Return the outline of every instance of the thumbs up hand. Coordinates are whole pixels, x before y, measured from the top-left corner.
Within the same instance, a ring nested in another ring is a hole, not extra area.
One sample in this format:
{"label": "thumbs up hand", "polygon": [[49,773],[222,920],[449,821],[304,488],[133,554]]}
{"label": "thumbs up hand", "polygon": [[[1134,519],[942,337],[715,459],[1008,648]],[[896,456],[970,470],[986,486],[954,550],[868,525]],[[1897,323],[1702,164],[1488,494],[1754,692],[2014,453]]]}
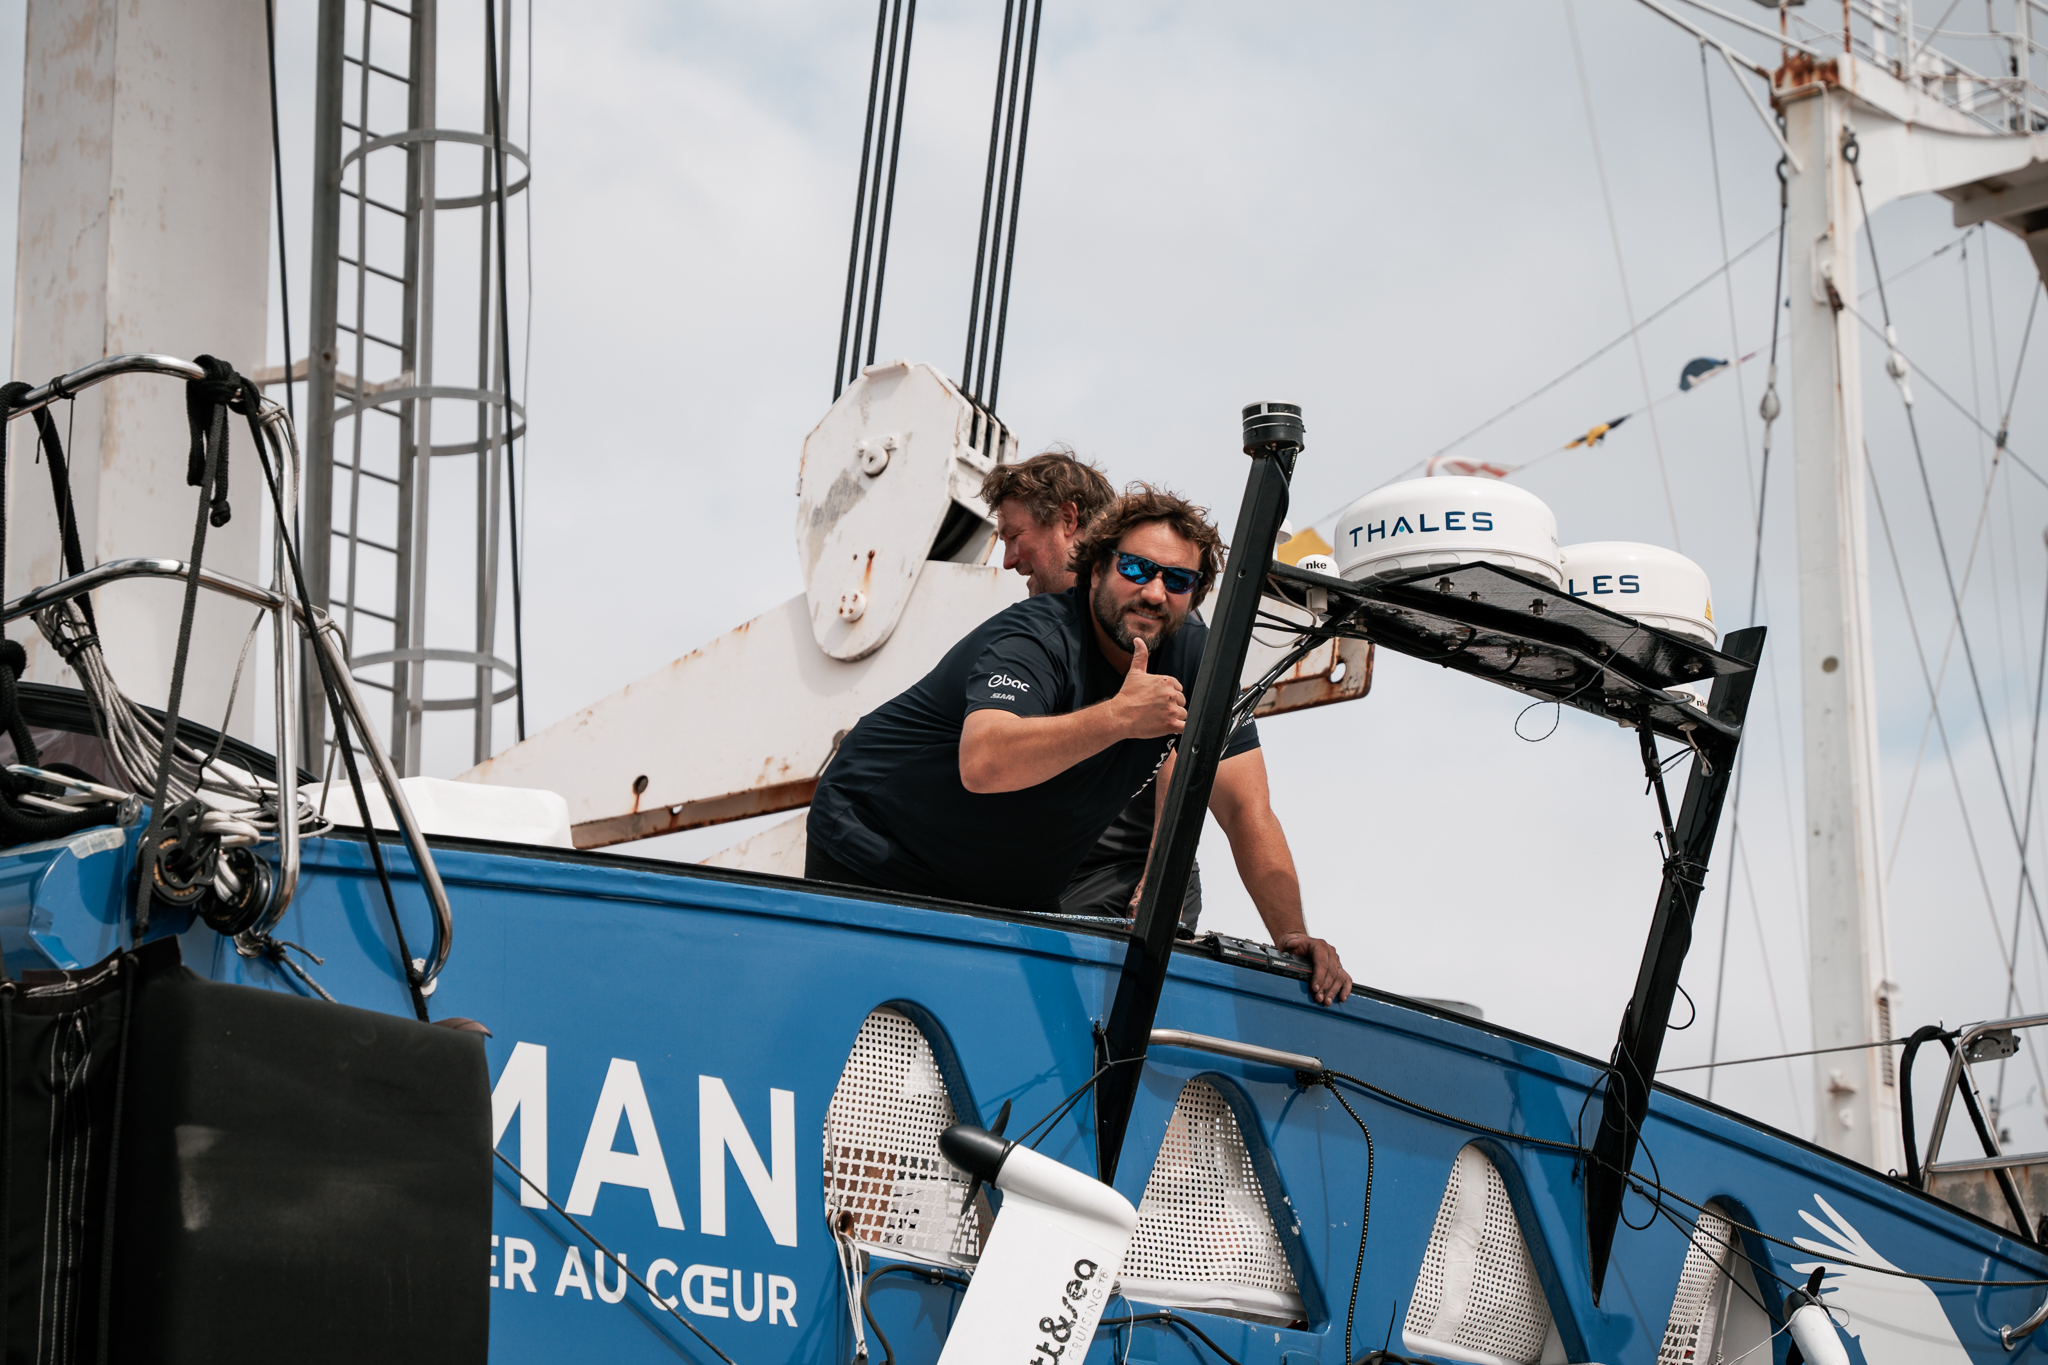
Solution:
{"label": "thumbs up hand", "polygon": [[1177,678],[1148,673],[1149,651],[1144,639],[1138,637],[1133,644],[1133,658],[1119,693],[1109,704],[1116,708],[1121,722],[1120,728],[1125,738],[1147,739],[1180,734],[1186,724],[1187,710],[1183,689]]}

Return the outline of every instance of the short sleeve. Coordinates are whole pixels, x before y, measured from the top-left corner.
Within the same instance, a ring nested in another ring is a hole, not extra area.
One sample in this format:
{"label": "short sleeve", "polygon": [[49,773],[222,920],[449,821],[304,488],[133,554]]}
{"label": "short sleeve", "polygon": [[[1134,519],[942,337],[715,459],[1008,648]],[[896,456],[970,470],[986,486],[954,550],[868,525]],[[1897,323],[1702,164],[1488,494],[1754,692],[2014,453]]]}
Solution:
{"label": "short sleeve", "polygon": [[1226,760],[1260,747],[1260,740],[1255,721],[1248,719],[1232,734],[1226,743],[1222,757]]}
{"label": "short sleeve", "polygon": [[994,708],[1027,717],[1053,714],[1058,708],[1064,671],[1043,641],[1031,633],[1019,631],[996,636],[989,641],[970,667],[965,687],[965,713]]}

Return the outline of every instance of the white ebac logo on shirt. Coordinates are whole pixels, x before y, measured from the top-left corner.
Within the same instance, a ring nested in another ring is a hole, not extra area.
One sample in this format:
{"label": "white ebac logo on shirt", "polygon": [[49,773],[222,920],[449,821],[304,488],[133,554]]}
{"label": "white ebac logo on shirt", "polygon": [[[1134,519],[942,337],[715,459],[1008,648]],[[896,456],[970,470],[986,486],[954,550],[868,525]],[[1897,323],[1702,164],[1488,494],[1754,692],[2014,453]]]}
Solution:
{"label": "white ebac logo on shirt", "polygon": [[991,675],[988,681],[988,686],[992,688],[1002,688],[1009,687],[1028,692],[1031,685],[1002,673],[996,673]]}

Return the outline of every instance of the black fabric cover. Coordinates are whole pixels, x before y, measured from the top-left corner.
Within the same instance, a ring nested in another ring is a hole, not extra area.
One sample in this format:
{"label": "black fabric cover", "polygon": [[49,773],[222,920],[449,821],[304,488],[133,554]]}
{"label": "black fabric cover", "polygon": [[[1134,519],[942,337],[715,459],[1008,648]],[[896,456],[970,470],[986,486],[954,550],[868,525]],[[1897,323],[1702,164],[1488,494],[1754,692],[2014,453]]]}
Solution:
{"label": "black fabric cover", "polygon": [[[147,946],[120,971],[63,1003],[25,983],[13,1011],[7,1362],[95,1360],[108,1169],[114,1173],[110,1360],[166,1362],[478,1362],[487,1359],[491,1148],[488,1074],[480,1035],[275,992],[212,983],[181,967],[172,940]],[[93,1117],[91,1158],[78,1200],[74,1348],[56,1350],[37,1304],[49,1298],[51,1219],[40,1191],[67,1167],[50,1161],[52,1046],[80,1050],[74,1034],[90,1043],[84,1095],[71,1109]],[[123,974],[133,989],[118,1151],[106,1142],[120,1060]]]}
{"label": "black fabric cover", "polygon": [[[7,1267],[1,1332],[7,1365],[60,1365],[99,1358],[104,1249],[103,1226],[114,1131],[115,1081],[119,1068],[123,1013],[140,963],[111,959],[85,972],[27,972],[23,989],[0,985],[0,1066],[4,1066],[4,1220]],[[157,965],[178,963],[174,944],[151,954]]]}

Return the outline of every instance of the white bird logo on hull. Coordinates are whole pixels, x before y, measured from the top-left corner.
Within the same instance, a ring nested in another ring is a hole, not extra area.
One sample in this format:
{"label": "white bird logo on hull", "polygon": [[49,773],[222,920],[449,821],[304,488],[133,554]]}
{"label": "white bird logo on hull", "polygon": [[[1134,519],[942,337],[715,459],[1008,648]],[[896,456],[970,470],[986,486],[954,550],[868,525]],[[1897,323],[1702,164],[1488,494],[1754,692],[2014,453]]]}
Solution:
{"label": "white bird logo on hull", "polygon": [[[1865,1365],[1969,1365],[1970,1358],[1932,1288],[1924,1281],[1864,1267],[1898,1270],[1817,1193],[1814,1200],[1830,1222],[1825,1223],[1803,1208],[1799,1216],[1825,1240],[1794,1238],[1797,1245],[1813,1254],[1859,1262],[1856,1267],[1826,1262],[1822,1300],[1847,1335],[1858,1340]],[[1795,1264],[1792,1268],[1802,1277],[1811,1273],[1817,1263]]]}

